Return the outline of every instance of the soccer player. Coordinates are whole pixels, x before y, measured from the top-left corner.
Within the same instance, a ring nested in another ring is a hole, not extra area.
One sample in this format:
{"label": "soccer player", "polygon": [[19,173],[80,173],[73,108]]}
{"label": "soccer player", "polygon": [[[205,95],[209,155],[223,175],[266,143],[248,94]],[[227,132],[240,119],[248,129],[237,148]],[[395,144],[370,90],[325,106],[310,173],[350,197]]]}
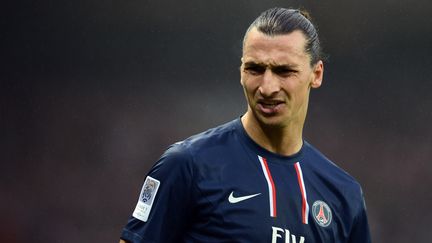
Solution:
{"label": "soccer player", "polygon": [[239,118],[170,146],[149,172],[146,178],[136,207],[121,235],[121,242],[205,242],[244,242],[301,243],[324,242],[366,243],[371,242],[364,200],[359,183],[303,139],[302,133],[307,111],[310,90],[321,86],[324,69],[318,34],[307,13],[293,9],[274,8],[263,12],[251,25],[244,36],[241,70],[241,80],[248,106],[246,113]]}

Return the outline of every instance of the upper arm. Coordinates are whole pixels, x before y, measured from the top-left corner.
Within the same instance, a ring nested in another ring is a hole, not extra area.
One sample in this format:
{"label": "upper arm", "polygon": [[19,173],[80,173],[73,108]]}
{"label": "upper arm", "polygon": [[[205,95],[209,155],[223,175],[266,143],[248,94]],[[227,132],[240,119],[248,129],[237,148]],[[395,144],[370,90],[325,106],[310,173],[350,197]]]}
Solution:
{"label": "upper arm", "polygon": [[[191,167],[191,157],[188,152],[177,148],[171,148],[164,154],[150,171],[145,181],[139,197],[139,201],[134,212],[134,217],[130,217],[128,223],[124,229],[121,238],[133,242],[180,242],[179,237],[183,234],[192,213],[193,207],[194,190],[193,181],[193,170]],[[149,177],[159,182],[156,187],[149,187],[148,183]],[[143,214],[136,214],[137,211]]]}
{"label": "upper arm", "polygon": [[369,227],[367,214],[365,200],[362,191],[360,187],[361,198],[359,203],[360,203],[359,209],[356,216],[354,220],[353,227],[351,231],[349,243],[370,243],[371,241],[371,237]]}

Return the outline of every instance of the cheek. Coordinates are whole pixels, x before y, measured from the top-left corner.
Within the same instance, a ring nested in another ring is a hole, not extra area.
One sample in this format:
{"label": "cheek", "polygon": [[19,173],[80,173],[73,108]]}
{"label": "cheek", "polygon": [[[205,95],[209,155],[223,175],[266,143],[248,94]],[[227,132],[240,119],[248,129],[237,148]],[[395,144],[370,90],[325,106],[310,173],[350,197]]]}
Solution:
{"label": "cheek", "polygon": [[250,86],[243,86],[244,92],[248,98],[250,98],[254,97],[254,95],[253,90],[248,87]]}
{"label": "cheek", "polygon": [[283,88],[286,97],[290,100],[295,103],[299,103],[303,102],[309,91],[309,86],[306,84],[297,82],[293,80],[292,81],[294,82],[285,82]]}
{"label": "cheek", "polygon": [[245,86],[248,82],[248,81],[250,78],[248,74],[241,70],[240,73],[240,82],[243,87],[245,87]]}
{"label": "cheek", "polygon": [[241,84],[246,92],[248,93],[252,93],[253,91],[257,89],[257,82],[255,82],[252,78],[245,76],[247,75],[242,75],[241,80]]}
{"label": "cheek", "polygon": [[295,100],[296,105],[298,105],[300,107],[304,106],[303,105],[308,103],[307,101],[308,99],[310,87],[306,86],[304,86],[302,87],[296,91],[294,100]]}

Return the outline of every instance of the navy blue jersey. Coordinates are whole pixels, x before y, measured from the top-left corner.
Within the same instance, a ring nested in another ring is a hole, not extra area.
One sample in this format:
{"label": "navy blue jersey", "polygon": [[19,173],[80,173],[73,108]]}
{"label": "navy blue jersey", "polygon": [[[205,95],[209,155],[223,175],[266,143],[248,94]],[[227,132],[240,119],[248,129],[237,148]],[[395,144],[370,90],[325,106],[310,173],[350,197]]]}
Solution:
{"label": "navy blue jersey", "polygon": [[121,238],[131,242],[252,242],[293,243],[332,242],[366,243],[371,242],[364,201],[360,185],[349,175],[334,164],[304,140],[301,150],[293,156],[282,156],[268,151],[256,144],[246,133],[239,118],[236,120],[191,137],[170,147],[149,172],[140,195],[137,207],[123,230]]}

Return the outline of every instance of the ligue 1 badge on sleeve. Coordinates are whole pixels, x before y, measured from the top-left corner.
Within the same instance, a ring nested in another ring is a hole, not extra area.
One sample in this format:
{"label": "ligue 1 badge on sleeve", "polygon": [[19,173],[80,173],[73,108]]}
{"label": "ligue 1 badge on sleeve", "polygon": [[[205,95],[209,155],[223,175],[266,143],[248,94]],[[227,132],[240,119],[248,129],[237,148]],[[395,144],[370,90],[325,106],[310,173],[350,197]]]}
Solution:
{"label": "ligue 1 badge on sleeve", "polygon": [[147,221],[158,189],[160,184],[160,181],[156,179],[149,176],[147,176],[141,191],[138,203],[133,213],[133,216],[138,219],[145,222]]}
{"label": "ligue 1 badge on sleeve", "polygon": [[325,202],[318,200],[314,202],[312,208],[312,212],[314,220],[322,227],[326,227],[329,226],[332,220],[332,213],[330,208]]}

